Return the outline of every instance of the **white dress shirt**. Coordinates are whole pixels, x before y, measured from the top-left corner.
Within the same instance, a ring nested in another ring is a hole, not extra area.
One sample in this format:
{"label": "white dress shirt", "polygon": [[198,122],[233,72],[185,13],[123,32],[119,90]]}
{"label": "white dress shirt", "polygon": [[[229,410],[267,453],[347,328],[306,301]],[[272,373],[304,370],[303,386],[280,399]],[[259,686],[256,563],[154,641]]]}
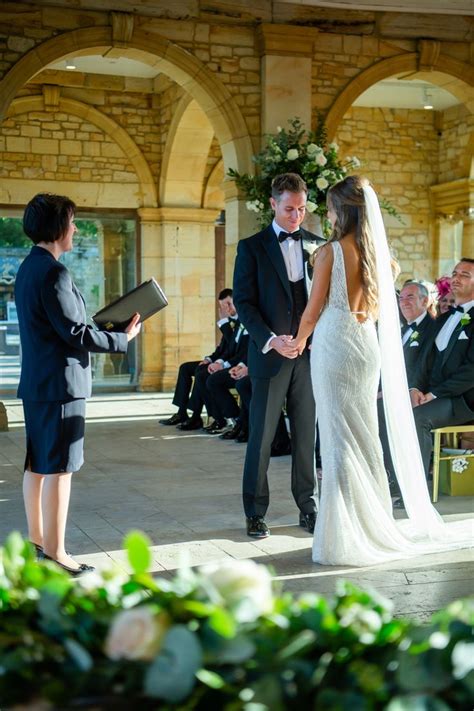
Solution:
{"label": "white dress shirt", "polygon": [[[450,315],[437,335],[435,343],[438,350],[441,352],[445,350],[455,329],[460,322],[463,315],[459,310]],[[474,305],[474,300],[470,301],[460,305],[463,309],[465,315]]]}
{"label": "white dress shirt", "polygon": [[408,324],[409,327],[404,334],[402,338],[402,345],[406,344],[412,334],[416,331],[416,327],[423,321],[427,314],[425,310],[422,314],[413,321]]}

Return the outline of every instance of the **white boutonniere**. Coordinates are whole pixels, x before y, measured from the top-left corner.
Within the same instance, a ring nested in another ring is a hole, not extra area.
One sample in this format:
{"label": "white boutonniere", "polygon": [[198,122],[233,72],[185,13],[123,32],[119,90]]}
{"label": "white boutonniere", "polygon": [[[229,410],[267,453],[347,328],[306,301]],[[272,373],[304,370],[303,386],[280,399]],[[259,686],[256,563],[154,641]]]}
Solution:
{"label": "white boutonniere", "polygon": [[415,342],[413,341],[418,341],[420,334],[416,329],[410,336],[409,339],[410,343]]}
{"label": "white boutonniere", "polygon": [[453,459],[451,465],[452,471],[461,474],[463,473],[465,469],[467,469],[469,465],[467,459],[462,457],[458,457],[460,458]]}
{"label": "white boutonniere", "polygon": [[464,313],[461,318],[460,322],[462,327],[463,327],[467,326],[470,322],[471,321],[471,317],[469,313]]}

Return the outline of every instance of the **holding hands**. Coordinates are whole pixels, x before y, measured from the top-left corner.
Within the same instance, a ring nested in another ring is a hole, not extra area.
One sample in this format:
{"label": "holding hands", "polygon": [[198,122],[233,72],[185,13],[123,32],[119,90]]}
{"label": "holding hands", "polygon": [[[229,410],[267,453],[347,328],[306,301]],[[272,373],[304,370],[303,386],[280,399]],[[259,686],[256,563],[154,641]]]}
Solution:
{"label": "holding hands", "polygon": [[281,355],[287,358],[293,359],[297,357],[300,353],[297,346],[297,342],[290,335],[274,336],[270,342],[271,349],[272,348],[275,350]]}

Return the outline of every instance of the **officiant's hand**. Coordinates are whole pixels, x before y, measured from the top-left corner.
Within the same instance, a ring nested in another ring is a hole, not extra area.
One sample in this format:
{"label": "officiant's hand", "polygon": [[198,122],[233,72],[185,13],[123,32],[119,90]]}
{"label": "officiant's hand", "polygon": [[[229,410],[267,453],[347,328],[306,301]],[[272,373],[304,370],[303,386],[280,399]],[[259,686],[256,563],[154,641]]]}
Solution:
{"label": "officiant's hand", "polygon": [[288,358],[292,359],[298,357],[298,351],[295,346],[295,342],[292,336],[285,335],[281,336],[274,336],[270,342],[271,349],[272,348],[275,350],[281,355]]}
{"label": "officiant's hand", "polygon": [[410,389],[410,396],[412,407],[414,408],[424,403],[424,394],[419,390],[415,388],[411,388],[413,389]]}
{"label": "officiant's hand", "polygon": [[140,314],[136,313],[132,318],[132,319],[128,326],[126,327],[125,332],[127,335],[128,341],[130,341],[136,337],[140,333],[141,327],[140,318]]}

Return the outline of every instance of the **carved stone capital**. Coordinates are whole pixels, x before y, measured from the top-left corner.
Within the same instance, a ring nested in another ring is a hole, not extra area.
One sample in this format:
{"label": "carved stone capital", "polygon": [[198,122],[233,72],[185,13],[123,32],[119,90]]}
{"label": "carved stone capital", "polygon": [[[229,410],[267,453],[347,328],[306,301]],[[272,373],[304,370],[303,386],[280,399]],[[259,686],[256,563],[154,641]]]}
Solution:
{"label": "carved stone capital", "polygon": [[112,34],[114,45],[120,47],[127,47],[133,35],[134,25],[134,15],[130,13],[116,12],[111,12],[112,28]]}
{"label": "carved stone capital", "polygon": [[60,93],[60,87],[56,85],[43,84],[42,88],[44,105],[45,110],[50,112],[59,111]]}
{"label": "carved stone capital", "polygon": [[429,40],[422,39],[418,41],[417,49],[418,53],[418,71],[432,71],[437,64],[439,58],[441,47],[441,41]]}

